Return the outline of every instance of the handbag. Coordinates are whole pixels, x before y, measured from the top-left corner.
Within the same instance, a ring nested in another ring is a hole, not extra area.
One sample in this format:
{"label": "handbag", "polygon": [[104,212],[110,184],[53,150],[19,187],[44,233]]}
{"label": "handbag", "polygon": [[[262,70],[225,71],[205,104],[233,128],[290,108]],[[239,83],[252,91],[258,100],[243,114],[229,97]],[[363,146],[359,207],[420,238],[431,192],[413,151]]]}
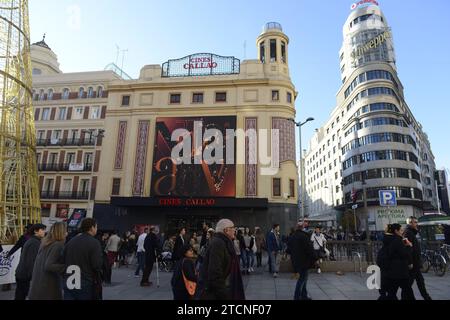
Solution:
{"label": "handbag", "polygon": [[326,251],[324,247],[320,245],[320,244],[315,236],[314,235],[314,239],[319,246],[320,250],[319,248],[319,258],[323,259],[323,258],[327,257]]}
{"label": "handbag", "polygon": [[[183,269],[183,265],[181,266],[182,272],[183,280],[187,291],[188,293],[191,297],[195,295],[197,284],[196,282],[188,280],[185,275]],[[184,260],[183,263],[184,265]]]}

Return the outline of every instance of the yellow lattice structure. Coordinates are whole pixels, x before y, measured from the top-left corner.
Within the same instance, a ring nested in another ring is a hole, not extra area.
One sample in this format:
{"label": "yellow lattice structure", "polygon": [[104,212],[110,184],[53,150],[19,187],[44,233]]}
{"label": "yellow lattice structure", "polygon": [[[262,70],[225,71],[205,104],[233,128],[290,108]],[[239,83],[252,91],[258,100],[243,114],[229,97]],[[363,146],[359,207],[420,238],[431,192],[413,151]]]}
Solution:
{"label": "yellow lattice structure", "polygon": [[40,222],[40,198],[39,200],[35,141],[36,143],[32,101],[32,86],[28,5],[28,0],[0,0],[0,176],[0,243],[10,243],[15,238],[22,233],[24,224]]}

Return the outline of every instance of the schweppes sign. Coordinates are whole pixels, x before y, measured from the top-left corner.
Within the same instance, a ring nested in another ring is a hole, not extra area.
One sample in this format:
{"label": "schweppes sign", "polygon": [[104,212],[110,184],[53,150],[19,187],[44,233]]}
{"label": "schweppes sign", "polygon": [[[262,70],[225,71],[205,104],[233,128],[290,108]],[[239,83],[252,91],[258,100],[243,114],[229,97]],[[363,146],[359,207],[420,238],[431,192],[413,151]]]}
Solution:
{"label": "schweppes sign", "polygon": [[358,47],[357,49],[352,52],[351,56],[354,60],[359,58],[369,51],[378,47],[387,41],[387,39],[391,38],[391,33],[388,31],[385,32],[372,39],[362,46]]}

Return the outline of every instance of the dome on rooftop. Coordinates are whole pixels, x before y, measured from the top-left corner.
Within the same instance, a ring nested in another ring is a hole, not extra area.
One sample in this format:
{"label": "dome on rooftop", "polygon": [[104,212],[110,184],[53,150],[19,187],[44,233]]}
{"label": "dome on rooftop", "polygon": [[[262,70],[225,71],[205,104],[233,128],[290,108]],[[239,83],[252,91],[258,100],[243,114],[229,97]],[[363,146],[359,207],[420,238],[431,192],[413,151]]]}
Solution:
{"label": "dome on rooftop", "polygon": [[263,33],[264,33],[270,30],[277,30],[282,32],[283,30],[281,24],[277,22],[267,22],[263,28]]}
{"label": "dome on rooftop", "polygon": [[51,50],[51,48],[46,44],[45,40],[45,36],[44,34],[42,41],[37,42],[32,44],[33,45],[39,46],[45,48],[49,50]]}

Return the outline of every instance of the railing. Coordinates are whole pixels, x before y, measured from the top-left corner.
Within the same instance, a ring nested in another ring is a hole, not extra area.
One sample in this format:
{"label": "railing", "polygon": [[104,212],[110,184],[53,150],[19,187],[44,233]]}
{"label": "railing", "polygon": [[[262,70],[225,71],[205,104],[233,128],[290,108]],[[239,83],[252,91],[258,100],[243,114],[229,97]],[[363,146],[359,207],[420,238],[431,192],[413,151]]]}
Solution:
{"label": "railing", "polygon": [[92,170],[92,164],[84,164],[76,165],[68,163],[64,164],[55,164],[52,163],[48,164],[38,164],[38,171],[43,172],[91,172]]}
{"label": "railing", "polygon": [[65,146],[93,146],[95,145],[95,141],[93,140],[79,139],[38,139],[36,143],[38,147]]}
{"label": "railing", "polygon": [[41,192],[41,199],[55,199],[74,200],[88,200],[89,196],[89,192],[68,192],[48,191],[44,191],[46,192]]}

